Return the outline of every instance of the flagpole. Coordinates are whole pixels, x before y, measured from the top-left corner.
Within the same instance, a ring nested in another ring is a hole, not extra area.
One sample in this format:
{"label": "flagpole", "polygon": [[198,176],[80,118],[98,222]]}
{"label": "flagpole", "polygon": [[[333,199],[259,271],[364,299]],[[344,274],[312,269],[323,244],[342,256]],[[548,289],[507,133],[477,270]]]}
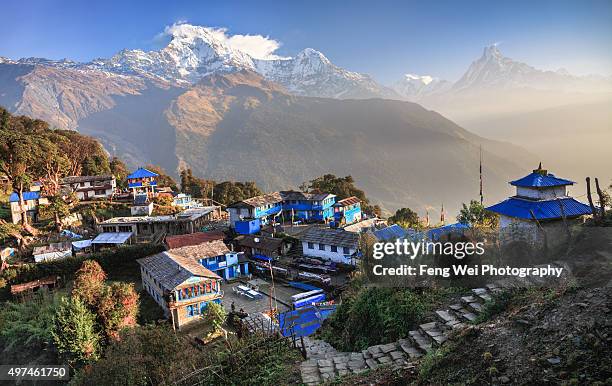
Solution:
{"label": "flagpole", "polygon": [[480,191],[480,204],[483,205],[483,185],[482,166],[482,145],[480,145],[480,149],[479,166],[479,171]]}

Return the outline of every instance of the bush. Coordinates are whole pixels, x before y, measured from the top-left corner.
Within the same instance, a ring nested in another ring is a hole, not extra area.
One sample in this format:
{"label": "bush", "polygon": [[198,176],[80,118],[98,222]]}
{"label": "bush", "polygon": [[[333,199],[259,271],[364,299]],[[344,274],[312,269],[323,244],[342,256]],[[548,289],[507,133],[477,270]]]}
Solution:
{"label": "bush", "polygon": [[361,289],[354,295],[343,301],[336,311],[325,323],[321,332],[322,338],[341,350],[346,351],[359,351],[372,345],[391,342],[408,335],[409,331],[415,328],[417,324],[421,323],[425,314],[433,309],[433,308],[447,292],[443,290],[428,289],[388,288],[369,287]]}
{"label": "bush", "polygon": [[21,303],[14,303],[8,302],[0,308],[0,345],[3,349],[0,355],[0,363],[29,363],[33,357],[39,356],[41,352],[46,351],[52,354],[51,346],[55,312],[63,295],[42,293],[38,297],[30,301]]}
{"label": "bush", "polygon": [[205,312],[204,318],[210,322],[213,327],[214,331],[220,330],[225,321],[227,316],[227,312],[225,311],[224,307],[219,304],[214,302],[210,302],[207,306]]}

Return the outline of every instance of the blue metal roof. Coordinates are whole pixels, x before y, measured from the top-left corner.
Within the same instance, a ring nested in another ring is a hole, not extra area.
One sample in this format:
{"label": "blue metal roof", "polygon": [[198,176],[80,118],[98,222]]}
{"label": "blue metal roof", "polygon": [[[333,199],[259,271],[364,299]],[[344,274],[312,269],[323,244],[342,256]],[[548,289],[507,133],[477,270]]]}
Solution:
{"label": "blue metal roof", "polygon": [[534,201],[513,197],[485,209],[490,211],[511,217],[532,220],[531,212],[532,210],[537,220],[550,220],[562,218],[560,202],[563,207],[566,217],[573,217],[590,214],[592,213],[589,206],[578,201],[573,198],[564,198],[556,200]]}
{"label": "blue metal roof", "polygon": [[451,224],[436,228],[427,231],[427,235],[428,239],[433,240],[438,240],[442,235],[449,234],[457,234],[462,235],[465,230],[470,228],[470,225],[466,224],[458,223]]}
{"label": "blue metal roof", "polygon": [[143,178],[150,177],[156,177],[159,175],[144,168],[140,168],[136,170],[136,171],[126,177],[129,179]]}
{"label": "blue metal roof", "polygon": [[400,238],[405,238],[407,234],[406,230],[397,224],[392,225],[375,231],[373,233],[378,240],[382,240],[384,241],[388,240],[392,240]]}
{"label": "blue metal roof", "polygon": [[530,174],[524,177],[510,182],[510,184],[514,186],[525,187],[549,187],[571,185],[575,182],[568,180],[564,179],[555,177],[552,173],[543,174],[535,171]]}
{"label": "blue metal roof", "polygon": [[[23,192],[23,198],[25,201],[30,200],[35,200],[40,198],[40,191],[26,191],[28,192]],[[13,192],[10,196],[9,198],[9,202],[19,202],[19,197],[17,192]]]}
{"label": "blue metal roof", "polygon": [[294,334],[298,337],[312,335],[321,325],[324,319],[328,318],[335,310],[335,306],[320,307],[310,306],[300,308],[300,309],[279,314],[278,318],[280,330],[283,336],[290,336]]}

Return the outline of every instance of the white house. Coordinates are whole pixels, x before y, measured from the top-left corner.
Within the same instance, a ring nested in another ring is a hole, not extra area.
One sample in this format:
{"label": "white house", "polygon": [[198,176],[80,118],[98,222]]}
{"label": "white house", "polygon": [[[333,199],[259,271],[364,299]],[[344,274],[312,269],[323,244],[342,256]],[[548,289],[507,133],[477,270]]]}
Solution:
{"label": "white house", "polygon": [[75,192],[79,200],[84,200],[100,198],[107,198],[111,197],[116,187],[116,179],[111,175],[102,175],[100,176],[69,176],[62,179],[61,186]]}
{"label": "white house", "polygon": [[359,234],[340,229],[336,229],[320,227],[312,227],[298,237],[302,243],[303,254],[307,256],[316,257],[326,260],[341,263],[355,265],[354,256],[358,250]]}

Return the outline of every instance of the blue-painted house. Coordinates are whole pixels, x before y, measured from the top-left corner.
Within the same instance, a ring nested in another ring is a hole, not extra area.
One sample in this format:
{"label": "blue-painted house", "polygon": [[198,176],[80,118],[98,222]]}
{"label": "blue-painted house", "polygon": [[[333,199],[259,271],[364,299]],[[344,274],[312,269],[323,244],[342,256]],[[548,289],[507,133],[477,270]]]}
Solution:
{"label": "blue-painted house", "polygon": [[283,216],[284,221],[289,221],[324,222],[332,221],[334,217],[334,213],[335,195],[327,193],[308,193],[296,191],[281,191],[280,194],[283,200],[282,204]]}
{"label": "blue-painted house", "polygon": [[566,187],[573,185],[573,181],[556,177],[540,166],[525,177],[509,182],[512,186],[516,187],[516,195],[485,209],[500,215],[499,225],[501,234],[506,235],[511,231],[529,235],[535,234],[539,224],[543,227],[558,227],[563,224],[563,216],[568,221],[574,221],[582,216],[592,213],[589,205],[584,204],[569,196]]}
{"label": "blue-painted house", "polygon": [[362,220],[361,200],[354,196],[352,196],[336,202],[333,206],[334,208],[334,214],[335,222],[338,226],[351,224]]}
{"label": "blue-painted house", "polygon": [[248,261],[243,252],[238,252],[230,251],[225,243],[221,240],[214,240],[194,245],[187,245],[169,250],[174,254],[195,260],[204,267],[226,280],[248,275],[249,273]]}
{"label": "blue-painted house", "polygon": [[127,176],[128,187],[132,192],[134,197],[139,194],[144,194],[148,196],[155,196],[155,189],[157,185],[157,180],[158,174],[148,170],[144,168],[140,168]]}
{"label": "blue-painted house", "polygon": [[283,200],[279,192],[276,192],[246,199],[229,205],[227,209],[230,219],[230,226],[237,234],[253,234],[257,233],[261,230],[261,226],[272,223],[282,212],[282,204]]}

